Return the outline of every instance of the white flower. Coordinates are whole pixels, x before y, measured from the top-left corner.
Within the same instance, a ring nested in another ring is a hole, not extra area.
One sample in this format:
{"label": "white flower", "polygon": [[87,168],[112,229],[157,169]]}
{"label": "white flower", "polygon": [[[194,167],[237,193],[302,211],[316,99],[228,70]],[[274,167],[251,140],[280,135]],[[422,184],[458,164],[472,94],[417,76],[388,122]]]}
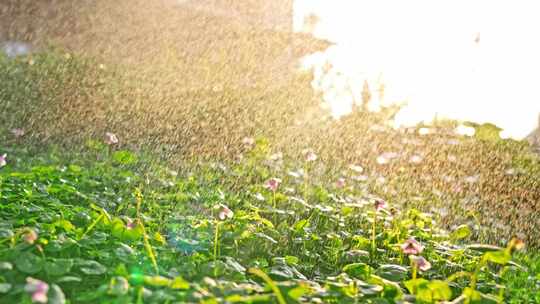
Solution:
{"label": "white flower", "polygon": [[349,169],[357,173],[362,173],[364,170],[364,168],[359,165],[354,165],[354,164],[349,166]]}
{"label": "white flower", "polygon": [[224,220],[233,218],[234,214],[235,213],[226,206],[226,205],[221,204],[216,206],[217,210],[218,208],[218,218],[223,221]]}
{"label": "white flower", "polygon": [[7,165],[7,154],[2,154],[4,155],[0,155],[0,168]]}
{"label": "white flower", "polygon": [[105,143],[109,145],[113,145],[118,144],[119,141],[117,136],[113,133],[109,132],[106,132],[105,137]]}
{"label": "white flower", "polygon": [[307,162],[311,162],[316,161],[318,157],[317,156],[314,152],[308,149],[304,149],[306,150],[303,150],[303,153]]}
{"label": "white flower", "polygon": [[14,136],[18,138],[19,137],[20,137],[24,136],[25,132],[23,129],[19,128],[14,128],[16,129],[12,129],[11,132]]}

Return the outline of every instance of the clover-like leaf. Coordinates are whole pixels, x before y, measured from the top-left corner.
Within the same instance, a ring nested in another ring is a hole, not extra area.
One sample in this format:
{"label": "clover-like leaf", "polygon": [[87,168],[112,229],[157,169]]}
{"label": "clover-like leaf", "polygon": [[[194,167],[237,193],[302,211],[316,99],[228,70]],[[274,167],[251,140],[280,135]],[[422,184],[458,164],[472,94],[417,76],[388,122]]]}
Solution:
{"label": "clover-like leaf", "polygon": [[16,268],[22,272],[29,274],[34,274],[39,272],[43,269],[44,263],[42,258],[36,255],[29,252],[23,252],[18,255],[15,261]]}
{"label": "clover-like leaf", "polygon": [[87,260],[79,263],[80,271],[85,274],[88,275],[101,275],[105,273],[106,273],[107,269],[105,266],[96,261],[91,260]]}
{"label": "clover-like leaf", "polygon": [[69,272],[73,266],[74,263],[72,259],[54,259],[45,263],[45,271],[46,271],[48,275],[55,276],[60,276],[65,274]]}

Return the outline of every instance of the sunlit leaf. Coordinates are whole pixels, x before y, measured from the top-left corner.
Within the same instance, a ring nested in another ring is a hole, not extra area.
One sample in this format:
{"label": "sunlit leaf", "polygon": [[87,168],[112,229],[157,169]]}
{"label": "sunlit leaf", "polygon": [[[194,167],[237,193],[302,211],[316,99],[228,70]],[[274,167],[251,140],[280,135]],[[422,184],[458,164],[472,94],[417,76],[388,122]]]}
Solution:
{"label": "sunlit leaf", "polygon": [[155,275],[157,276],[145,276],[144,279],[144,283],[152,286],[161,287],[168,286],[171,284],[171,280],[165,277]]}
{"label": "sunlit leaf", "polygon": [[172,281],[170,285],[170,288],[180,290],[186,290],[190,288],[190,286],[189,282],[188,282],[181,277],[175,277]]}
{"label": "sunlit leaf", "polygon": [[137,162],[138,160],[136,156],[132,153],[128,151],[117,151],[113,154],[113,158],[116,163],[124,165],[129,165]]}
{"label": "sunlit leaf", "polygon": [[506,251],[502,250],[500,251],[489,252],[485,253],[483,258],[491,262],[503,265],[507,264],[511,259],[511,255]]}
{"label": "sunlit leaf", "polygon": [[471,233],[469,226],[465,225],[461,225],[458,227],[452,232],[451,237],[456,240],[463,239],[467,238]]}
{"label": "sunlit leaf", "polygon": [[438,280],[433,280],[428,283],[428,288],[431,290],[432,294],[432,298],[435,300],[450,300],[452,296],[452,291],[448,284],[448,283]]}

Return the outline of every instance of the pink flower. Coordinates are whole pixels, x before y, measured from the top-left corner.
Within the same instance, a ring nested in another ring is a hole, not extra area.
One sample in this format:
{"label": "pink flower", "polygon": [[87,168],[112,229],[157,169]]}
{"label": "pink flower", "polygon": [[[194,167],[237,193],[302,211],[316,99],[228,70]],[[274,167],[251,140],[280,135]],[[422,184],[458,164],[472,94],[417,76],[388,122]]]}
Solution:
{"label": "pink flower", "polygon": [[19,137],[20,137],[24,136],[25,132],[23,129],[19,128],[15,128],[11,130],[11,132],[14,136],[18,138]]}
{"label": "pink flower", "polygon": [[381,199],[376,199],[374,205],[376,211],[378,212],[386,208],[387,206],[387,202]]}
{"label": "pink flower", "polygon": [[38,234],[33,229],[29,229],[23,236],[24,241],[29,244],[34,244],[34,243],[38,238]]}
{"label": "pink flower", "polygon": [[424,248],[419,242],[412,238],[411,238],[407,240],[401,245],[401,248],[404,254],[410,255],[414,255],[419,254],[423,251]]}
{"label": "pink flower", "polygon": [[265,185],[266,188],[274,192],[277,191],[278,188],[281,182],[281,179],[277,178],[272,178],[268,180]]}
{"label": "pink flower", "polygon": [[346,186],[346,180],[343,178],[339,178],[336,182],[336,187],[338,188],[342,188]]}
{"label": "pink flower", "polygon": [[118,137],[113,133],[107,132],[105,135],[105,143],[109,145],[114,145],[119,143]]}
{"label": "pink flower", "polygon": [[226,206],[222,204],[221,204],[217,206],[218,210],[219,208],[218,217],[220,220],[224,220],[233,218],[234,214],[235,213]]}
{"label": "pink flower", "polygon": [[0,168],[6,166],[7,164],[7,154],[2,154],[4,155],[0,155]]}
{"label": "pink flower", "polygon": [[136,222],[129,218],[125,221],[127,221],[126,225],[126,229],[128,230],[132,230],[133,229],[137,226]]}
{"label": "pink flower", "polygon": [[308,162],[312,162],[316,160],[317,160],[317,155],[312,151],[308,149],[307,149],[303,151],[304,157],[305,155],[305,160]]}
{"label": "pink flower", "polygon": [[33,277],[29,277],[26,279],[27,283],[24,288],[26,292],[28,292],[31,296],[32,302],[37,303],[47,303],[48,299],[47,297],[47,293],[49,289],[49,285],[46,283],[40,280],[32,278]]}
{"label": "pink flower", "polygon": [[431,269],[431,263],[424,258],[425,257],[412,255],[410,257],[411,260],[418,269],[422,271],[426,271],[430,269]]}

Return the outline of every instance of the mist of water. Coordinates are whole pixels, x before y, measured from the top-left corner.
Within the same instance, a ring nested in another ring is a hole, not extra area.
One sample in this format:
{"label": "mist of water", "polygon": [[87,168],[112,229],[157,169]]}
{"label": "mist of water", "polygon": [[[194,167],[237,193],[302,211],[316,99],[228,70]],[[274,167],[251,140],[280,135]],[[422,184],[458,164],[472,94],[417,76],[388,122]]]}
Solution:
{"label": "mist of water", "polygon": [[432,121],[436,117],[481,123],[490,122],[503,128],[502,136],[522,139],[537,127],[540,110],[540,90],[535,86],[540,77],[540,21],[535,14],[536,3],[532,1],[419,1],[364,1],[344,0],[340,1],[296,0],[294,7],[294,27],[296,31],[307,31],[317,37],[329,40],[335,44],[327,50],[304,58],[303,67],[314,70],[313,88],[322,93],[324,101],[336,118],[352,112],[354,104],[362,104],[362,92],[369,88],[372,97],[366,109],[377,112],[384,105],[399,103],[405,105],[395,118],[394,125],[400,126]]}

